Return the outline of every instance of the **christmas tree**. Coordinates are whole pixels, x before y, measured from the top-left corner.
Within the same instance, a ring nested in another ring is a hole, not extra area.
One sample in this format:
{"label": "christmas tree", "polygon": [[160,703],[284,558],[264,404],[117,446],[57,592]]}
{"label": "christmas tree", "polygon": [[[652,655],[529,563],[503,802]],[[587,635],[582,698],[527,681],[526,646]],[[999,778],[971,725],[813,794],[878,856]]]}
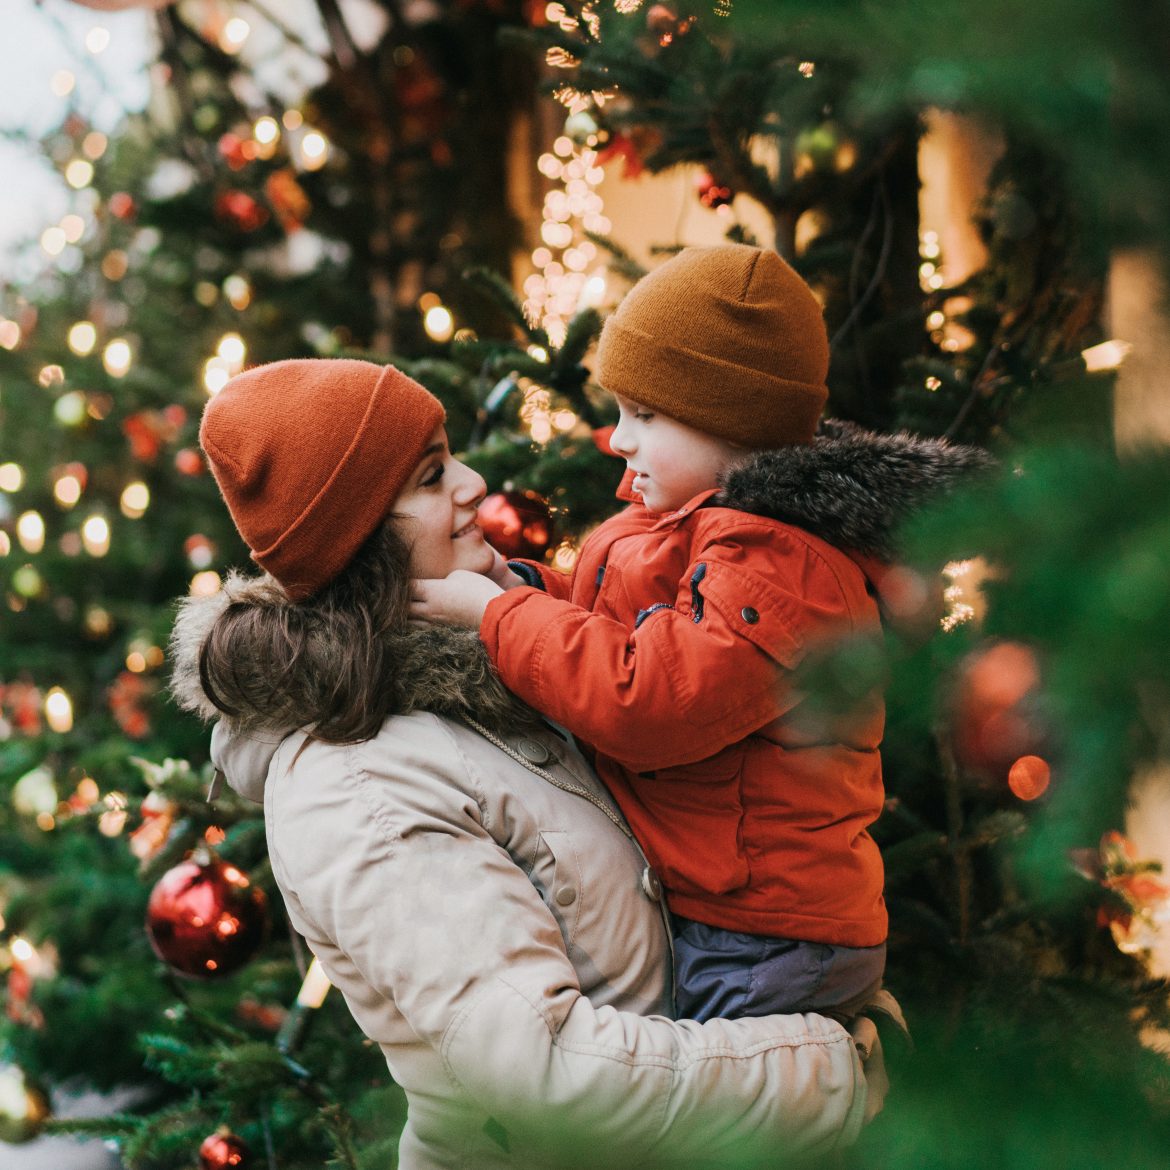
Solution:
{"label": "christmas tree", "polygon": [[[225,797],[207,804],[206,732],[165,700],[165,647],[175,596],[217,588],[223,571],[247,563],[196,446],[201,403],[243,364],[314,353],[391,358],[444,398],[454,446],[485,474],[492,492],[482,518],[506,552],[571,565],[578,537],[611,509],[621,464],[604,453],[611,408],[588,374],[601,263],[632,280],[640,269],[606,225],[594,189],[608,159],[651,171],[698,164],[698,201],[726,209],[730,238],[749,238],[731,210],[739,192],[763,207],[780,249],[823,297],[833,345],[830,412],[840,419],[987,444],[1000,462],[992,478],[909,530],[882,649],[850,644],[803,667],[802,684],[828,707],[885,681],[887,807],[875,830],[885,856],[892,939],[888,983],[910,1015],[915,1052],[890,1051],[895,1093],[852,1157],[862,1166],[1160,1165],[1170,1125],[1170,1084],[1156,1034],[1167,1026],[1167,988],[1145,964],[1170,907],[1170,889],[1123,834],[1130,784],[1166,765],[1170,464],[1161,449],[1115,457],[1110,428],[1111,349],[1101,313],[1108,251],[1125,243],[1169,255],[1161,116],[1170,106],[1153,54],[1164,33],[1158,11],[1134,7],[1128,26],[1098,0],[1075,0],[1056,17],[1009,3],[972,14],[954,4],[637,3],[376,6],[388,19],[359,37],[337,4],[318,0],[325,78],[294,104],[273,95],[217,5],[159,6],[160,105],[104,140],[75,109],[42,146],[80,196],[45,246],[71,262],[3,295],[0,348],[0,957],[6,973],[0,1074],[8,1079],[0,1141],[27,1140],[47,1124],[39,1083],[139,1088],[135,1112],[93,1123],[130,1167],[390,1165],[402,1116],[400,1097],[335,996],[324,998],[303,946],[285,927],[256,809]],[[987,262],[959,284],[947,284],[945,255],[919,233],[917,145],[927,111],[938,106],[978,112],[1006,141],[977,217]],[[536,162],[544,187],[544,226],[529,271],[510,272],[524,226],[505,214],[506,135],[538,108],[556,134]],[[182,926],[194,898],[234,924],[228,940]],[[545,98],[531,96],[540,56]],[[301,34],[267,18],[289,44]]]}

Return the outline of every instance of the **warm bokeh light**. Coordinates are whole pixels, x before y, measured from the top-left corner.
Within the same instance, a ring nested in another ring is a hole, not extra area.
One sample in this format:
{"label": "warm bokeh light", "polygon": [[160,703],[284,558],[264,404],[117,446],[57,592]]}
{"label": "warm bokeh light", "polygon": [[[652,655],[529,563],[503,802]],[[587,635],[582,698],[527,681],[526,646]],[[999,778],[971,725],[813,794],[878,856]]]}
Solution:
{"label": "warm bokeh light", "polygon": [[145,483],[137,481],[125,486],[120,498],[120,509],[125,516],[131,519],[138,519],[144,514],[150,504],[150,494],[149,489]]}
{"label": "warm bokeh light", "polygon": [[324,166],[327,160],[329,151],[329,144],[326,138],[318,131],[309,131],[301,139],[299,148],[302,165],[309,170],[317,170]]}
{"label": "warm bokeh light", "polygon": [[238,333],[226,333],[221,339],[217,347],[218,356],[224,360],[234,372],[238,372],[244,362],[246,355],[246,345]]}
{"label": "warm bokeh light", "polygon": [[203,383],[208,395],[213,396],[221,391],[230,379],[231,372],[227,364],[222,357],[216,356],[207,360],[204,366]]}
{"label": "warm bokeh light", "polygon": [[454,328],[454,323],[450,311],[444,306],[440,304],[427,309],[424,315],[424,328],[428,336],[433,340],[439,342],[445,342],[451,338]]}
{"label": "warm bokeh light", "polygon": [[81,534],[84,548],[89,555],[96,557],[102,557],[108,553],[110,544],[110,530],[108,522],[105,518],[99,515],[93,515],[88,517],[82,526]]}
{"label": "warm bokeh light", "polygon": [[47,723],[52,730],[59,733],[65,733],[71,730],[73,725],[73,706],[69,696],[61,687],[53,687],[47,692],[44,703],[44,710]]}
{"label": "warm bokeh light", "polygon": [[11,493],[19,491],[24,482],[24,473],[22,468],[14,462],[7,462],[0,465],[0,490]]}
{"label": "warm bokeh light", "polygon": [[97,55],[104,51],[110,43],[110,31],[103,26],[94,26],[89,29],[85,37],[85,47],[92,54]]}
{"label": "warm bokeh light", "polygon": [[56,96],[61,97],[67,96],[74,90],[76,83],[76,77],[72,72],[66,69],[60,69],[53,74],[50,83],[51,92]]}
{"label": "warm bokeh light", "polygon": [[97,334],[95,325],[89,321],[78,321],[70,328],[67,338],[67,343],[71,351],[78,356],[87,356],[92,352],[96,344]]}
{"label": "warm bokeh light", "polygon": [[86,159],[72,159],[65,168],[65,180],[72,187],[79,190],[90,185],[94,175],[93,163]]}
{"label": "warm bokeh light", "polygon": [[220,33],[219,40],[220,47],[225,53],[236,54],[240,52],[248,38],[251,30],[247,21],[239,17],[234,17],[225,23]]}
{"label": "warm bokeh light", "polygon": [[82,485],[80,479],[74,474],[65,474],[55,481],[53,491],[54,497],[60,506],[68,508],[72,507],[79,502],[82,492]]}
{"label": "warm bokeh light", "polygon": [[60,255],[68,243],[65,232],[61,227],[55,225],[43,230],[40,239],[40,244],[45,253],[54,257]]}
{"label": "warm bokeh light", "polygon": [[222,583],[220,576],[215,571],[207,570],[194,575],[190,584],[190,595],[198,597],[212,596],[220,590]]}
{"label": "warm bokeh light", "polygon": [[31,510],[21,514],[16,523],[16,530],[17,538],[22,548],[27,552],[31,554],[39,553],[43,548],[45,539],[45,526],[43,518],[39,512]]}
{"label": "warm bokeh light", "polygon": [[275,118],[265,115],[257,120],[253,128],[253,135],[256,141],[264,146],[274,143],[279,138],[280,128]]}
{"label": "warm bokeh light", "polygon": [[0,348],[11,351],[17,348],[21,339],[21,329],[17,322],[4,318],[0,318]]}
{"label": "warm bokeh light", "polygon": [[1129,354],[1133,347],[1130,343],[1116,339],[1112,339],[1082,351],[1081,356],[1088,372],[1104,372],[1117,369]]}
{"label": "warm bokeh light", "polygon": [[132,351],[128,342],[123,339],[117,338],[110,341],[106,346],[103,352],[103,365],[108,374],[113,377],[123,377],[129,370],[132,363]]}
{"label": "warm bokeh light", "polygon": [[84,234],[86,225],[85,220],[78,214],[67,214],[60,222],[60,226],[68,243],[78,243]]}

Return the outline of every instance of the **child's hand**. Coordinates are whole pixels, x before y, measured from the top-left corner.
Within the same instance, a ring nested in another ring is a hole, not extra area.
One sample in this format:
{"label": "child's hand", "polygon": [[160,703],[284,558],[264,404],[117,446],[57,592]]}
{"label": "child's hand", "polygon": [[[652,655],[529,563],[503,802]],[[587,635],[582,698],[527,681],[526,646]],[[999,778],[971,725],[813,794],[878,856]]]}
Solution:
{"label": "child's hand", "polygon": [[500,584],[481,574],[463,570],[456,570],[443,579],[414,579],[411,583],[410,618],[478,630],[488,603],[504,591]]}

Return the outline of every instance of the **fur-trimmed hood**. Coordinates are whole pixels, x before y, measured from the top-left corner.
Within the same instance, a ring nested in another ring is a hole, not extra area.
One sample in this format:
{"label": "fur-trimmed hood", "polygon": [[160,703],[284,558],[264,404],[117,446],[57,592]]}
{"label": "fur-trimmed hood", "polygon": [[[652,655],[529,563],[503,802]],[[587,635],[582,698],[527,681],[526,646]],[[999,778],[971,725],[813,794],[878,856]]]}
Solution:
{"label": "fur-trimmed hood", "polygon": [[915,511],[952,490],[961,480],[992,465],[992,457],[981,449],[905,433],[888,434],[872,432],[840,421],[825,422],[813,444],[758,452],[726,475],[720,491],[710,502],[793,524],[844,550],[889,562],[898,556],[897,536],[899,527]]}
{"label": "fur-trimmed hood", "polygon": [[[530,726],[540,718],[502,685],[476,632],[448,627],[414,624],[383,636],[390,641],[397,668],[387,714],[406,714],[419,709],[454,718],[470,718],[503,732]],[[191,597],[181,600],[170,640],[172,667],[171,692],[178,705],[208,721],[219,719],[241,734],[287,732],[305,724],[305,716],[277,695],[228,719],[210,700],[200,679],[200,651],[215,621],[232,603],[272,605],[274,596],[283,594],[268,575],[250,577],[232,572],[219,592],[209,597]],[[272,695],[270,679],[265,677],[264,657],[245,644],[235,647],[235,668],[244,676],[246,693]]]}

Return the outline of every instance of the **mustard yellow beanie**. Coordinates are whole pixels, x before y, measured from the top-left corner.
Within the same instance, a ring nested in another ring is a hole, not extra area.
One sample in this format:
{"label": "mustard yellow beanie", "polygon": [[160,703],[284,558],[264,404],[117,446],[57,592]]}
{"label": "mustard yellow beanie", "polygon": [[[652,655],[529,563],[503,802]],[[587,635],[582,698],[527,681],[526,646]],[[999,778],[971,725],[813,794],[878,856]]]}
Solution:
{"label": "mustard yellow beanie", "polygon": [[639,281],[604,325],[597,352],[597,377],[604,389],[661,412],[699,430],[756,449],[810,443],[827,398],[828,341],[821,307],[803,279],[775,252],[738,244],[683,250]]}

